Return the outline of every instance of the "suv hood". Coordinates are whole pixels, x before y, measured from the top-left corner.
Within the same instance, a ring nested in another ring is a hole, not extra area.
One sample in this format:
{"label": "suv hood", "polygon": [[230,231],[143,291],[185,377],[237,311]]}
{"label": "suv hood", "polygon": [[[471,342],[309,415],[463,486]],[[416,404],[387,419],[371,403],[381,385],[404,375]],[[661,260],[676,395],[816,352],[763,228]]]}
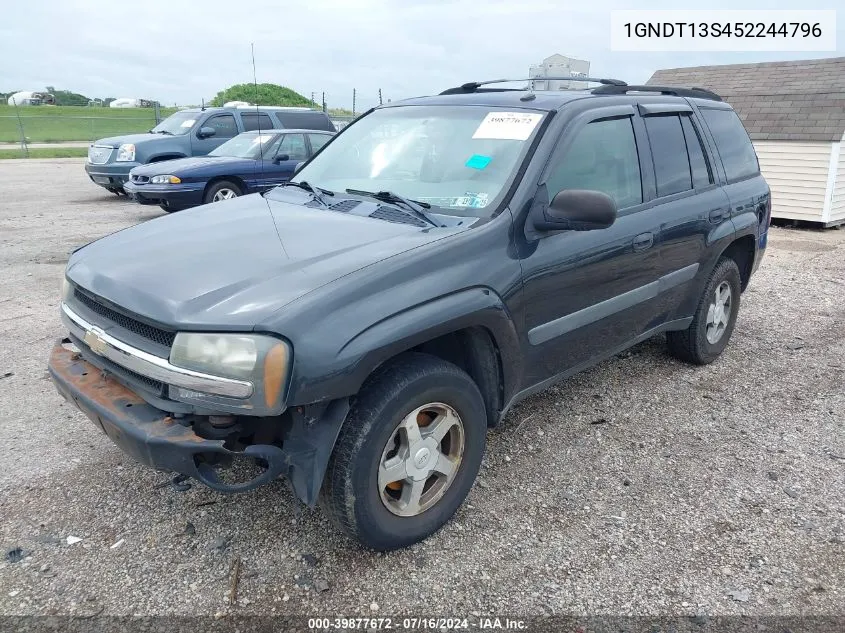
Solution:
{"label": "suv hood", "polygon": [[116,148],[123,144],[132,143],[136,145],[155,140],[172,137],[163,134],[145,133],[141,133],[105,138],[94,141],[93,145],[106,146]]}
{"label": "suv hood", "polygon": [[467,228],[422,228],[266,199],[254,194],[158,218],[100,239],[76,251],[69,260],[66,275],[74,283],[128,311],[172,328],[191,329],[249,330],[277,310],[313,290],[363,268],[422,245],[462,232]]}

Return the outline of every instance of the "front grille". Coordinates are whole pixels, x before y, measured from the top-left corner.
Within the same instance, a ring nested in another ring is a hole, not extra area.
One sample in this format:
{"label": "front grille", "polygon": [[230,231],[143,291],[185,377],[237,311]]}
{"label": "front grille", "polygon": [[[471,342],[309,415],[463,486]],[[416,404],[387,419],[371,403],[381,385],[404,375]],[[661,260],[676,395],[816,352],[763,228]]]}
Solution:
{"label": "front grille", "polygon": [[76,288],[74,294],[75,299],[92,311],[113,323],[125,329],[154,342],[167,347],[171,347],[177,333],[157,328],[127,316],[104,305]]}
{"label": "front grille", "polygon": [[165,383],[159,381],[135,372],[116,363],[104,357],[94,354],[84,342],[71,335],[73,341],[83,352],[84,359],[99,369],[112,374],[125,384],[131,388],[133,387],[142,388],[154,395],[158,397],[166,397],[166,387]]}
{"label": "front grille", "polygon": [[400,210],[390,206],[380,205],[369,217],[375,218],[394,223],[410,224],[421,228],[429,226],[426,222],[405,213]]}
{"label": "front grille", "polygon": [[113,149],[112,147],[93,145],[89,147],[88,154],[88,161],[92,164],[103,164],[107,163],[112,153]]}

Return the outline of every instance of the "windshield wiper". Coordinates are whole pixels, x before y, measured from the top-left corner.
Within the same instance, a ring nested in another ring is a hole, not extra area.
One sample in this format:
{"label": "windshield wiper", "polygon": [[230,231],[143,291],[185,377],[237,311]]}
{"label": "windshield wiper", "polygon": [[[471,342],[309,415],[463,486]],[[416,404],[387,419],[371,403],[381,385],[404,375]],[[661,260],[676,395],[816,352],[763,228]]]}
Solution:
{"label": "windshield wiper", "polygon": [[389,191],[384,191],[372,192],[363,190],[351,189],[346,189],[346,193],[355,195],[368,196],[383,202],[402,205],[416,217],[435,227],[440,227],[437,223],[432,220],[426,215],[424,209],[432,207],[429,203],[411,200]]}
{"label": "windshield wiper", "polygon": [[329,208],[330,204],[324,199],[322,194],[334,196],[334,192],[316,187],[314,187],[305,181],[289,181],[281,185],[282,187],[291,186],[295,186],[311,193],[314,199],[321,203],[324,207]]}

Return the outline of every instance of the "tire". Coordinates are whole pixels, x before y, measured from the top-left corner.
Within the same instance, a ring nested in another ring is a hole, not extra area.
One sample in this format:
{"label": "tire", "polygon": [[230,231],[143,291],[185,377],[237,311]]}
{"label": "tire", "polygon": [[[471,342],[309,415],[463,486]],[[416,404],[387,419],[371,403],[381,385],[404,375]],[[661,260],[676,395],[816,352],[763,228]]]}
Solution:
{"label": "tire", "polygon": [[203,198],[204,204],[220,201],[222,199],[228,199],[241,196],[242,192],[241,188],[234,182],[226,180],[222,180],[212,184],[206,191]]}
{"label": "tire", "polygon": [[[740,305],[741,281],[738,265],[731,258],[721,258],[706,283],[691,324],[686,330],[667,333],[667,340],[670,353],[678,359],[694,364],[703,365],[711,363],[718,358],[727,346],[735,326]],[[720,312],[716,307],[717,299],[716,293],[719,288],[723,298],[726,287],[730,292],[730,305]],[[714,327],[713,322],[717,320],[721,323],[721,327]]]}
{"label": "tire", "polygon": [[171,213],[183,210],[183,207],[179,207],[169,206],[166,204],[159,204],[158,206],[164,211],[168,213]]}
{"label": "tire", "polygon": [[[420,541],[437,531],[452,517],[466,497],[478,473],[485,448],[487,424],[484,402],[477,386],[465,372],[453,364],[427,354],[409,353],[401,356],[375,373],[362,388],[341,430],[328,466],[321,493],[321,505],[338,528],[351,538],[374,550],[385,551],[405,547]],[[419,421],[422,442],[437,442],[434,431],[426,431],[426,425],[435,430],[454,424],[434,451],[429,453],[418,444],[400,445],[403,431],[398,429],[399,424],[410,420]],[[381,488],[379,480],[380,468],[383,463],[403,464],[402,469],[412,469],[422,456],[423,460],[433,458],[412,478],[394,481]],[[441,474],[443,455],[460,453],[452,478]],[[416,481],[422,491],[418,507],[410,503],[402,507],[406,492],[412,490]],[[415,507],[421,510],[410,516],[399,515]],[[444,413],[433,418],[435,410]],[[433,466],[431,475],[424,473]],[[398,452],[389,458],[393,449]]]}

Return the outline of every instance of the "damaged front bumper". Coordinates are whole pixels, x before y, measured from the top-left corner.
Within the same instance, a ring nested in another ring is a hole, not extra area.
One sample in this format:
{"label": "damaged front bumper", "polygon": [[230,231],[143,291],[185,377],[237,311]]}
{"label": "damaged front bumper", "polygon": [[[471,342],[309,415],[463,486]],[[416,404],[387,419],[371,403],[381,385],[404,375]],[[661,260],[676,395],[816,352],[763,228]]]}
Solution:
{"label": "damaged front bumper", "polygon": [[[342,423],[349,408],[347,399],[295,409],[274,418],[257,418],[239,417],[229,426],[222,428],[212,427],[207,416],[186,416],[178,418],[151,405],[111,376],[84,360],[68,338],[57,342],[50,357],[48,370],[60,394],[86,414],[113,442],[139,462],[158,469],[172,471],[192,477],[215,490],[226,493],[245,492],[284,476],[290,480],[297,496],[310,507],[315,504],[329,458]],[[224,482],[219,475],[221,466],[229,466],[240,459],[247,459],[262,466],[264,472],[246,481],[235,483]]]}

